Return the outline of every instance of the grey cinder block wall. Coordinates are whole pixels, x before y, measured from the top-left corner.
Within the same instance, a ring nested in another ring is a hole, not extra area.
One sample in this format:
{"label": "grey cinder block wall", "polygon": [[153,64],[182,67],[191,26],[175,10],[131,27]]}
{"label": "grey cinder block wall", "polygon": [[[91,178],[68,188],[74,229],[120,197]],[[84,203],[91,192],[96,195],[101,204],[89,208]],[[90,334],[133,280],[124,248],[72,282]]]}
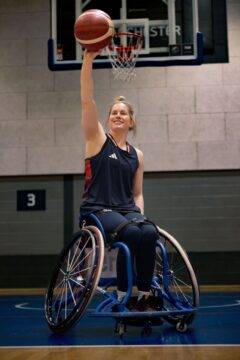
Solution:
{"label": "grey cinder block wall", "polygon": [[[229,64],[208,64],[197,67],[138,68],[136,80],[128,84],[114,81],[109,70],[94,70],[95,96],[99,109],[99,118],[105,123],[108,107],[115,95],[123,94],[133,103],[138,123],[137,135],[130,140],[145,152],[145,171],[149,172],[145,178],[145,196],[148,215],[174,233],[186,249],[200,254],[195,260],[201,281],[223,282],[221,269],[226,269],[224,281],[235,283],[239,280],[238,260],[239,248],[239,200],[240,132],[240,0],[227,0],[228,26]],[[61,248],[64,240],[64,214],[63,175],[74,174],[74,221],[77,227],[77,214],[83,182],[84,146],[80,126],[79,71],[51,72],[47,66],[47,41],[50,35],[50,0],[0,0],[0,207],[1,213],[0,228],[1,284],[8,286],[40,286],[47,283],[48,273],[52,260]],[[48,194],[48,210],[44,213],[16,213],[16,189],[45,188]],[[235,170],[239,171],[226,171],[212,172],[212,170]],[[211,271],[210,263],[216,271]],[[158,193],[155,197],[154,188]]]}
{"label": "grey cinder block wall", "polygon": [[[239,169],[240,164],[240,1],[228,0],[228,35],[230,62],[226,64],[210,64],[196,67],[138,68],[136,79],[128,85],[113,81],[110,70],[95,70],[95,96],[99,109],[100,119],[105,122],[108,106],[115,95],[124,94],[134,105],[139,126],[136,137],[131,140],[145,152],[145,171],[203,170],[210,169]],[[25,0],[21,1],[1,0],[0,6],[0,175],[73,174],[83,173],[83,142],[79,122],[81,110],[79,100],[79,71],[51,72],[47,66],[47,40],[50,35],[50,0]]]}

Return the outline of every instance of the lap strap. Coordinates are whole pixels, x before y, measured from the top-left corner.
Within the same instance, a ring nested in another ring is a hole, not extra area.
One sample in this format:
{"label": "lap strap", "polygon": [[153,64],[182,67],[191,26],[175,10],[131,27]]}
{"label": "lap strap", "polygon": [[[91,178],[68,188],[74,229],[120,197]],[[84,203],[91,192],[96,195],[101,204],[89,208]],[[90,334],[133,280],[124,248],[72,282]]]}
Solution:
{"label": "lap strap", "polygon": [[127,227],[131,225],[134,225],[141,226],[141,225],[149,223],[149,222],[146,218],[142,219],[134,218],[130,220],[129,220],[125,222],[125,221],[119,224],[114,230],[114,231],[109,234],[109,236],[111,243],[118,241],[122,231]]}

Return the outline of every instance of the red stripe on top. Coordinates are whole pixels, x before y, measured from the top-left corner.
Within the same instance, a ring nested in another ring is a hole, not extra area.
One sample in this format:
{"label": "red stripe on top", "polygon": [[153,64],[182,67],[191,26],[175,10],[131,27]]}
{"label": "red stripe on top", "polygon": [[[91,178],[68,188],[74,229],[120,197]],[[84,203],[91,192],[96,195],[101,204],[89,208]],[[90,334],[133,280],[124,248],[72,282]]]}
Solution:
{"label": "red stripe on top", "polygon": [[92,178],[92,172],[91,163],[89,159],[87,159],[85,163],[85,181],[87,185],[88,185]]}

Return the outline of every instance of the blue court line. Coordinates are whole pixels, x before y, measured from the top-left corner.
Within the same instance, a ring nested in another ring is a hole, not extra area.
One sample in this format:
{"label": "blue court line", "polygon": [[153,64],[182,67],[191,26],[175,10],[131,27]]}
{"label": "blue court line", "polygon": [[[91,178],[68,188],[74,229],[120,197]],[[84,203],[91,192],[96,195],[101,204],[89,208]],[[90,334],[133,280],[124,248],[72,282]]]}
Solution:
{"label": "blue court line", "polygon": [[1,324],[0,331],[0,346],[91,346],[136,345],[209,345],[215,344],[230,345],[240,345],[240,293],[203,293],[201,296],[201,305],[196,318],[185,334],[178,333],[172,325],[165,323],[161,326],[153,327],[153,333],[148,337],[141,336],[141,328],[127,326],[127,332],[122,340],[114,334],[115,320],[110,318],[92,318],[87,316],[89,310],[95,308],[97,299],[93,299],[86,314],[77,325],[65,334],[57,335],[52,333],[45,322],[43,309],[44,305],[44,296],[8,296],[0,297],[0,320]]}

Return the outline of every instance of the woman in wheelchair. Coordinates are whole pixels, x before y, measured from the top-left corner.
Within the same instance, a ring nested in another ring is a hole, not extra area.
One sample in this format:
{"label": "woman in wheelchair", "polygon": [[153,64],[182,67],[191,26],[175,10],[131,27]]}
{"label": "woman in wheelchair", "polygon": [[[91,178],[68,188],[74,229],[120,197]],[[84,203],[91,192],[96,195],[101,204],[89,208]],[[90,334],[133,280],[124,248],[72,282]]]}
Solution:
{"label": "woman in wheelchair", "polygon": [[[107,121],[108,132],[106,134],[99,120],[97,107],[93,97],[93,85],[92,68],[93,60],[99,53],[85,51],[81,73],[81,106],[82,114],[81,123],[86,143],[85,150],[85,184],[83,197],[80,209],[80,219],[91,213],[95,214],[101,223],[109,240],[112,233],[118,231],[119,239],[129,247],[133,264],[135,261],[136,273],[136,284],[138,291],[137,297],[131,298],[128,304],[128,308],[140,311],[155,310],[161,306],[159,298],[153,296],[150,291],[155,262],[155,250],[158,237],[157,230],[153,224],[144,222],[144,203],[142,190],[143,172],[143,153],[128,143],[127,138],[129,132],[137,126],[132,107],[122,95],[115,99],[110,108]],[[119,302],[123,299],[127,290],[127,279],[125,254],[120,249],[117,258],[117,294]]]}
{"label": "woman in wheelchair", "polygon": [[[107,121],[108,132],[105,132],[98,118],[97,109],[93,96],[92,63],[97,54],[85,51],[81,74],[81,93],[82,127],[86,141],[85,160],[85,185],[80,210],[80,231],[74,233],[71,240],[63,247],[52,273],[45,300],[45,314],[48,325],[53,332],[58,333],[68,330],[82,317],[95,292],[102,295],[104,299],[92,313],[92,316],[114,317],[116,321],[115,332],[120,335],[124,334],[126,325],[142,326],[148,333],[151,325],[161,325],[164,320],[176,326],[177,330],[183,332],[193,320],[199,303],[199,293],[197,280],[187,254],[175,238],[163,229],[145,219],[142,189],[143,173],[143,153],[128,143],[127,138],[129,131],[136,127],[132,106],[122,97],[116,98],[110,108]],[[104,240],[109,247],[118,248],[117,265],[117,295],[100,285],[100,280],[104,256]],[[131,298],[132,288],[132,270],[134,264],[138,295]]]}

